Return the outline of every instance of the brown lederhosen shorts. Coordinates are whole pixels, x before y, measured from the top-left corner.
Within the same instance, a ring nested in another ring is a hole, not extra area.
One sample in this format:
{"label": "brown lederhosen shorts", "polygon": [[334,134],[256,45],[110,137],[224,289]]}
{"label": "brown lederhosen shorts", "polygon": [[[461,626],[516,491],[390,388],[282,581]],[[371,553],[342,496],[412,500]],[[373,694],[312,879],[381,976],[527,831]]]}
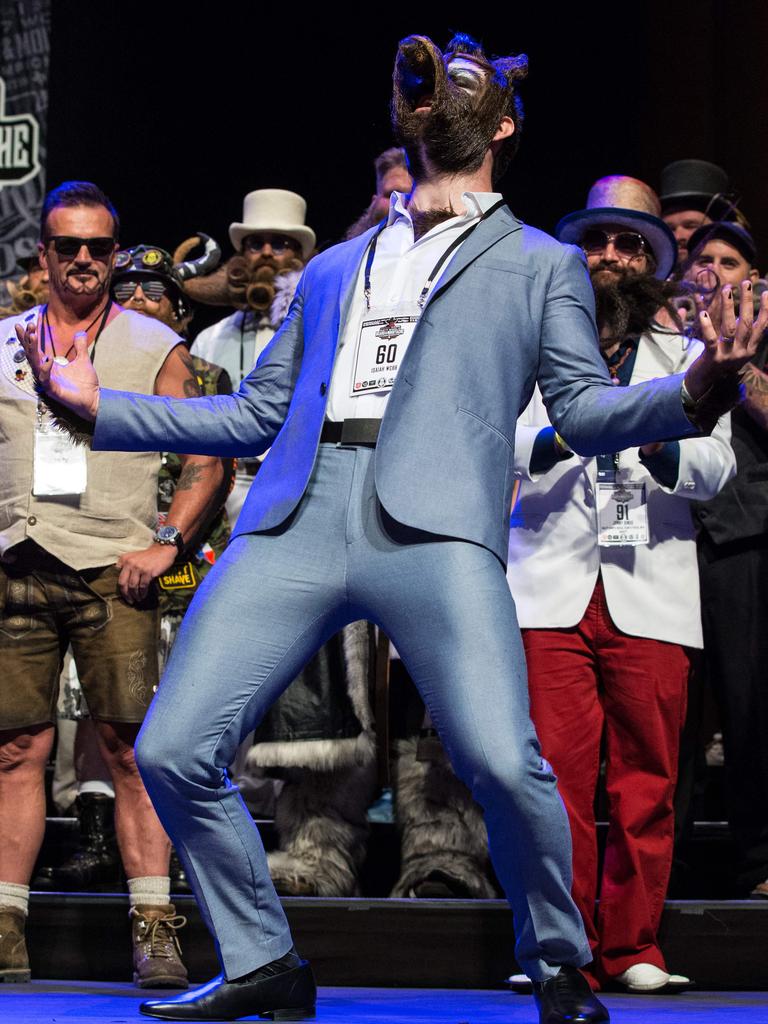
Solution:
{"label": "brown lederhosen shorts", "polygon": [[66,648],[71,644],[78,675],[92,717],[109,722],[141,723],[158,682],[159,613],[153,592],[142,605],[129,605],[120,597],[117,585],[119,571],[114,565],[76,572],[32,542],[27,541],[5,552],[7,561],[0,563],[0,730],[10,730],[55,721],[60,672]]}

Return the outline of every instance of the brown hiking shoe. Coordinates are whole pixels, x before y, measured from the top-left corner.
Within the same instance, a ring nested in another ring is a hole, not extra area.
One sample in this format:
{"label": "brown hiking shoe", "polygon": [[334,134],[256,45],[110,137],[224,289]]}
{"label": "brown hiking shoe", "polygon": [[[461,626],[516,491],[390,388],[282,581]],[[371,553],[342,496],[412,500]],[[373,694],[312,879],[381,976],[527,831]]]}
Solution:
{"label": "brown hiking shoe", "polygon": [[129,913],[132,923],[134,982],[138,988],[158,988],[163,987],[188,988],[187,972],[181,959],[181,951],[176,932],[187,923],[185,917],[176,914],[174,904],[168,904],[163,906],[139,905],[132,907]]}
{"label": "brown hiking shoe", "polygon": [[0,906],[0,982],[17,983],[30,982],[30,968],[25,939],[25,930],[26,916],[23,911],[10,907]]}

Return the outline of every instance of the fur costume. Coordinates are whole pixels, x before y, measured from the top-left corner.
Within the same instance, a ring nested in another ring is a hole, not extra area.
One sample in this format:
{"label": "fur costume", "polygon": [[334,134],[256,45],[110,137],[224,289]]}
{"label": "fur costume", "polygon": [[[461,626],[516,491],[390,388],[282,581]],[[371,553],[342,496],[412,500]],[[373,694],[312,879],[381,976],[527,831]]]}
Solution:
{"label": "fur costume", "polygon": [[[364,859],[368,830],[366,814],[376,788],[375,741],[372,714],[368,695],[372,628],[365,621],[351,624],[323,648],[273,708],[256,734],[256,743],[248,754],[246,770],[280,768],[284,784],[277,799],[275,821],[280,848],[268,855],[269,869],[278,892],[287,895],[347,896],[359,895],[357,872]],[[341,660],[333,664],[340,645]]]}
{"label": "fur costume", "polygon": [[397,825],[401,833],[401,874],[390,895],[396,897],[493,899],[499,896],[488,878],[490,864],[486,830],[481,811],[462,782],[454,774],[444,754],[433,760],[418,760],[418,740],[414,737],[397,742],[393,773]]}

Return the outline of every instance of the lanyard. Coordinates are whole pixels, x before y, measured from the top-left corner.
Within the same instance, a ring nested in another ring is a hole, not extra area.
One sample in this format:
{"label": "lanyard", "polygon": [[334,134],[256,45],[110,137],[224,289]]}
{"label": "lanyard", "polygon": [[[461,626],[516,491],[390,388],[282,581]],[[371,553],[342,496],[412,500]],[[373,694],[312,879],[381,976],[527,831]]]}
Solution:
{"label": "lanyard", "polygon": [[[505,201],[501,199],[482,214],[480,218],[473,223],[452,242],[439,258],[420,293],[418,300],[419,310],[423,307],[432,284],[449,257],[455,250],[475,229],[479,224],[503,205]],[[367,309],[371,309],[371,272],[375,256],[378,238],[388,223],[383,221],[369,244],[365,268],[364,287],[364,293]]]}
{"label": "lanyard", "polygon": [[[113,302],[111,297],[105,307],[93,344],[90,355],[92,365],[94,362],[97,343],[105,327]],[[53,335],[48,316],[48,306],[47,302],[43,309],[42,319],[43,321],[43,344],[46,329],[50,340],[52,350],[55,354]],[[87,327],[85,333],[91,328],[98,318],[98,313],[97,316]],[[74,341],[66,353],[67,357],[74,346]]]}

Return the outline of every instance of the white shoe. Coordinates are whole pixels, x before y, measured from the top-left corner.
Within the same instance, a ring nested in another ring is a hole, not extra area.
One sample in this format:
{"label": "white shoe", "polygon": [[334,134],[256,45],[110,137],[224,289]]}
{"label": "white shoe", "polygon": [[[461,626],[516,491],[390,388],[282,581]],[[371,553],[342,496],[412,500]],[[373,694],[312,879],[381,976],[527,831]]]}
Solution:
{"label": "white shoe", "polygon": [[689,987],[691,983],[689,979],[681,975],[671,975],[652,964],[644,963],[639,963],[633,965],[615,978],[618,983],[625,986],[629,992],[640,993],[650,993],[664,990],[681,989]]}
{"label": "white shoe", "polygon": [[530,994],[533,989],[531,979],[524,973],[514,974],[507,978],[507,983],[514,992],[521,994]]}
{"label": "white shoe", "polygon": [[667,986],[667,991],[670,992],[682,991],[686,989],[691,988],[694,984],[691,979],[685,976],[677,974],[670,974]]}

